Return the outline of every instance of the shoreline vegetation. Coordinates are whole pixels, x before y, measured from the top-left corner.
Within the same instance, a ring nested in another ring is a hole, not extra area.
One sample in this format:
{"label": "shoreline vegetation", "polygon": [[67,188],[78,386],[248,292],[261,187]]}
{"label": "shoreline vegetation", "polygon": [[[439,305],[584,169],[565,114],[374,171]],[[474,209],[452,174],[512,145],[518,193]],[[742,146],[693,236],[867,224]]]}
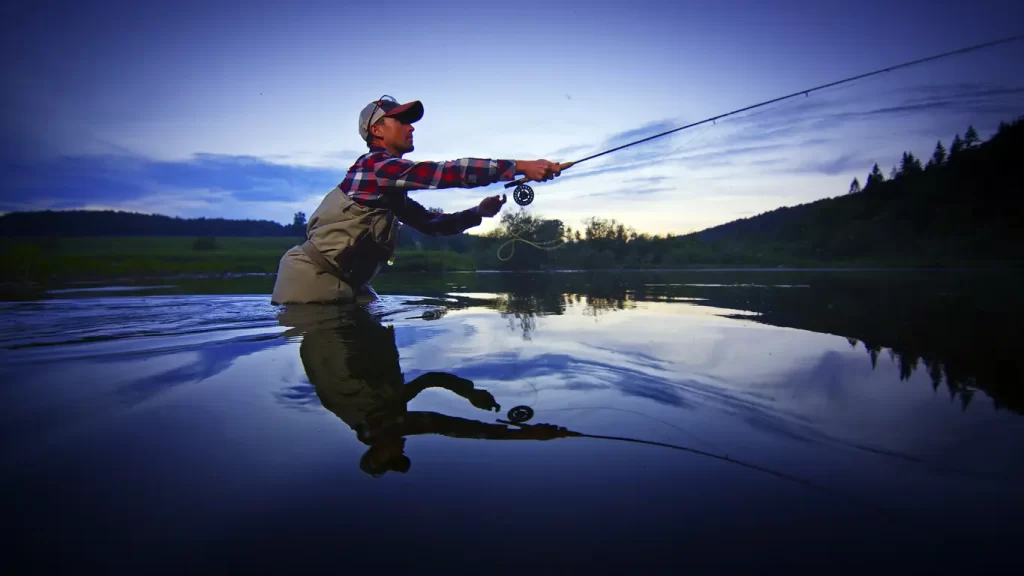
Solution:
{"label": "shoreline vegetation", "polygon": [[[433,238],[404,227],[395,263],[381,275],[408,273],[444,274],[449,272],[494,271],[758,269],[1020,269],[1024,263],[1024,238],[1018,221],[1024,210],[1024,179],[1017,163],[1024,155],[1024,116],[1009,124],[1004,122],[990,139],[982,143],[973,127],[954,137],[948,150],[940,140],[925,164],[908,151],[886,177],[875,163],[863,184],[855,177],[846,194],[796,206],[782,208],[687,235],[648,235],[613,220],[589,217],[576,229],[559,220],[547,219],[523,208],[504,211],[499,228],[484,235],[466,234]],[[13,212],[0,218],[0,284],[84,281],[191,275],[273,274],[284,251],[304,241],[305,215],[298,212],[290,226],[267,221],[182,218],[108,211]],[[543,250],[518,242],[506,245],[513,237],[544,245],[559,242],[554,250]]]}

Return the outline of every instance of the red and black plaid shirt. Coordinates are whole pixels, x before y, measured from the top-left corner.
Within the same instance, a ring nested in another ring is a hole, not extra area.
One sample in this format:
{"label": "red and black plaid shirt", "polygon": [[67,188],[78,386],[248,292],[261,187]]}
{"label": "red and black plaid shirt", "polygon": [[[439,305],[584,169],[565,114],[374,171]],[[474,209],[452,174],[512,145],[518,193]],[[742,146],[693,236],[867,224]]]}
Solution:
{"label": "red and black plaid shirt", "polygon": [[413,161],[397,157],[382,147],[374,145],[352,165],[338,188],[359,204],[390,209],[405,223],[424,233],[432,235],[451,235],[480,224],[481,218],[474,208],[453,214],[438,214],[431,212],[407,195],[407,190],[482,187],[497,182],[514,180],[515,176],[515,161],[467,158],[444,162]]}

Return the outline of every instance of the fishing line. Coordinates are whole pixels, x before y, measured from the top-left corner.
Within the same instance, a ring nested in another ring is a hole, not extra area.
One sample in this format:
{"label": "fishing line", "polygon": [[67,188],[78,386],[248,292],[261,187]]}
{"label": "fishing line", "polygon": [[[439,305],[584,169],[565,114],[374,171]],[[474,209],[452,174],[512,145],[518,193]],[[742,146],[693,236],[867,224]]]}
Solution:
{"label": "fishing line", "polygon": [[[882,507],[876,503],[860,499],[850,494],[783,472],[736,459],[724,454],[717,454],[693,448],[675,445],[661,442],[614,436],[590,434],[568,431],[566,437],[576,437],[615,441],[661,447],[689,453],[733,464],[747,469],[756,471],[818,491],[844,500],[853,505],[870,507],[893,520],[893,510]],[[508,425],[523,426],[519,422],[498,419],[499,423]]]}
{"label": "fishing line", "polygon": [[[660,133],[570,162],[561,165],[561,171],[576,165],[629,147],[674,133],[708,123],[714,123],[721,119],[803,95],[807,98],[810,93],[888,72],[983,49],[1024,39],[1024,34],[1014,36],[954,50],[906,62],[794,92],[794,93],[772,99],[718,115],[696,122]],[[530,178],[525,177],[506,183],[505,188],[516,187],[512,197],[521,207],[530,204],[534,197],[533,189],[526,184]]]}

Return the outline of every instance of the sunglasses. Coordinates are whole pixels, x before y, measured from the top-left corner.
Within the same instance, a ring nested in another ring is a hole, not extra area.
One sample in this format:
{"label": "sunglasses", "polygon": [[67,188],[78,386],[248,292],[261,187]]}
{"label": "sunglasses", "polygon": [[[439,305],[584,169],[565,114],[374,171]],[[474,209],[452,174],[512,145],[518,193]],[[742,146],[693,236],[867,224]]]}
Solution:
{"label": "sunglasses", "polygon": [[397,101],[394,97],[388,95],[384,95],[376,101],[374,108],[368,118],[366,128],[366,133],[370,135],[370,126],[373,120],[375,114],[378,109],[387,111],[384,106],[385,102],[392,104],[387,108],[392,108],[399,103]]}

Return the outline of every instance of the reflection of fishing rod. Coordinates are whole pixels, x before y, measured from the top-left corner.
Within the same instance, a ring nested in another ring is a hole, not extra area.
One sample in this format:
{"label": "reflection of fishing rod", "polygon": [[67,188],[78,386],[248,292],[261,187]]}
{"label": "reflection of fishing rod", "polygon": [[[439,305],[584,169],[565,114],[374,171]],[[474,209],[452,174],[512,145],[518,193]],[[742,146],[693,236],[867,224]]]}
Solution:
{"label": "reflection of fishing rod", "polygon": [[[716,454],[697,449],[660,442],[623,437],[589,434],[572,431],[567,431],[560,434],[565,437],[574,437],[616,441],[662,447],[689,453],[737,465],[752,470],[760,472],[833,496],[845,499],[850,503],[859,506],[868,506],[891,518],[891,512],[884,509],[874,503],[861,500],[851,495],[812,482],[789,474],[732,458],[727,455]],[[499,423],[524,427],[524,423],[533,417],[534,412],[529,406],[518,406],[511,409],[508,413],[509,420],[497,419]]]}
{"label": "reflection of fishing rod", "polygon": [[[836,496],[852,499],[849,495],[843,494],[828,488],[788,474],[767,468],[734,459],[726,455],[721,455],[703,451],[698,449],[674,445],[660,442],[623,437],[598,435],[569,431],[562,434],[566,437],[575,437],[617,441],[656,446],[682,451],[734,464],[749,469],[772,475],[783,480],[789,481]],[[523,426],[523,423],[498,419],[499,423],[519,426]]]}
{"label": "reflection of fishing rod", "polygon": [[[1024,39],[1024,34],[954,50],[936,55],[907,62],[825,84],[812,88],[798,91],[794,93],[735,110],[667,131],[607,150],[575,161],[560,164],[560,169],[564,170],[575,165],[622,149],[676,132],[718,120],[730,116],[802,95],[806,96],[810,93],[887,72],[920,64],[927,62],[991,47]],[[525,206],[531,203],[534,197],[533,189],[525,183],[530,179],[524,177],[504,185],[505,189],[517,186],[512,196],[518,205]]]}

